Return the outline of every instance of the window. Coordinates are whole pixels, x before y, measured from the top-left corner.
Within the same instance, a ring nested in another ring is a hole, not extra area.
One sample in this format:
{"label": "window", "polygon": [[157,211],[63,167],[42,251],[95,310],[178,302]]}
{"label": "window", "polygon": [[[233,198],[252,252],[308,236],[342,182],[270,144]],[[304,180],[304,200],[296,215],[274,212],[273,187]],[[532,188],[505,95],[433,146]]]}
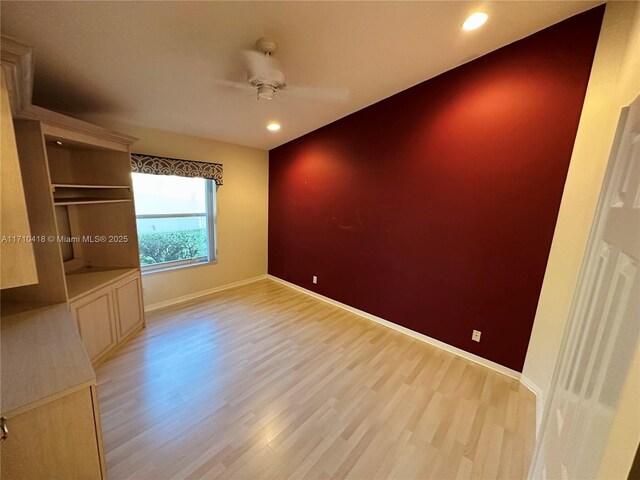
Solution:
{"label": "window", "polygon": [[216,207],[216,186],[213,180],[187,177],[136,173],[132,173],[138,235],[142,270],[145,272],[216,261],[216,240],[215,229]]}

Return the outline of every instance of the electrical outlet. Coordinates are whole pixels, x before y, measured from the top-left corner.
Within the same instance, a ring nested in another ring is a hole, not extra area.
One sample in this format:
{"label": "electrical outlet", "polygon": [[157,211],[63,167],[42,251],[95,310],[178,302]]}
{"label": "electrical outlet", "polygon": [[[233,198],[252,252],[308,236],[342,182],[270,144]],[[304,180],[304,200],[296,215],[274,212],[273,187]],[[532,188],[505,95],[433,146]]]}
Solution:
{"label": "electrical outlet", "polygon": [[477,330],[473,330],[472,336],[472,340],[478,342],[480,342],[481,336],[481,332]]}
{"label": "electrical outlet", "polygon": [[312,279],[313,284],[317,284],[318,283],[318,279],[317,276],[313,276]]}

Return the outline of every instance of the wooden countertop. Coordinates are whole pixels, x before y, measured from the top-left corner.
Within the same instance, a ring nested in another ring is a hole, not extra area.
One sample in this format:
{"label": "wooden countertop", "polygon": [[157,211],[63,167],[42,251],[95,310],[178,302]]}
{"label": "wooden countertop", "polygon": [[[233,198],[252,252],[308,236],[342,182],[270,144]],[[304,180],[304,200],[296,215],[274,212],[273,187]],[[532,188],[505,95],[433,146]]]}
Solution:
{"label": "wooden countertop", "polygon": [[19,414],[58,398],[96,383],[95,374],[66,303],[28,309],[23,305],[3,305],[0,342],[1,342],[0,391],[2,415],[8,418]]}
{"label": "wooden countertop", "polygon": [[69,302],[77,298],[100,288],[120,278],[137,271],[137,268],[120,268],[98,267],[83,267],[66,273],[66,279],[68,296]]}

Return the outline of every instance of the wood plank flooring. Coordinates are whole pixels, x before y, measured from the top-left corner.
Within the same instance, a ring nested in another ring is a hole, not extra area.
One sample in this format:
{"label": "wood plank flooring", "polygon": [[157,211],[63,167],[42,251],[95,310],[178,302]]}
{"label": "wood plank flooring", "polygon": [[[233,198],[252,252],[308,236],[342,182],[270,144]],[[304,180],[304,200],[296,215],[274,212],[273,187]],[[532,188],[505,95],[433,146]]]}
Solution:
{"label": "wood plank flooring", "polygon": [[515,380],[266,279],[148,316],[146,329],[96,369],[108,479],[166,479],[207,478],[234,479],[390,479],[524,479],[534,445],[534,396]]}

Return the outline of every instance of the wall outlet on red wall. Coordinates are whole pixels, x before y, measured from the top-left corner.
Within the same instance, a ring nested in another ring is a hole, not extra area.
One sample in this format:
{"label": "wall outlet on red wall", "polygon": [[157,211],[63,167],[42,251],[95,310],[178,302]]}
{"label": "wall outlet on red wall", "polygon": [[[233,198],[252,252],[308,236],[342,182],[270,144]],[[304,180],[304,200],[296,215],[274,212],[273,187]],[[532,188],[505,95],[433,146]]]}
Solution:
{"label": "wall outlet on red wall", "polygon": [[318,279],[317,276],[313,276],[312,279],[313,284],[317,284],[318,283]]}
{"label": "wall outlet on red wall", "polygon": [[472,340],[478,342],[480,342],[481,334],[481,332],[477,330],[473,330],[472,336]]}

